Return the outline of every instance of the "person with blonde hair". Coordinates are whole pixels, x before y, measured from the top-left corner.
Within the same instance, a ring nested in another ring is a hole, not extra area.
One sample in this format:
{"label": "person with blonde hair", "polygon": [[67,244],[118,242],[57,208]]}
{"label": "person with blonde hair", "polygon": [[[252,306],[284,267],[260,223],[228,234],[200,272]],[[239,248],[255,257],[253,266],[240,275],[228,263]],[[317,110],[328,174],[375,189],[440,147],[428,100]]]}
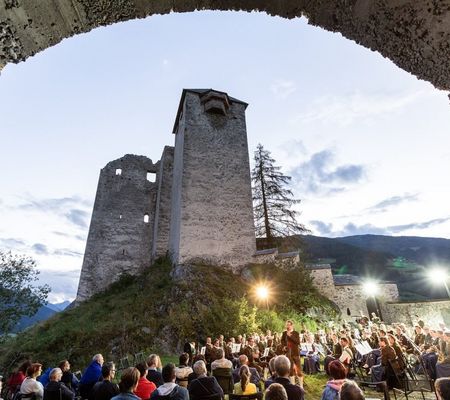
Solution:
{"label": "person with blonde hair", "polygon": [[160,357],[156,354],[151,354],[147,359],[148,370],[146,379],[153,383],[158,387],[164,384],[163,378],[161,373],[162,365]]}
{"label": "person with blonde hair", "polygon": [[234,394],[241,395],[249,395],[253,394],[257,392],[257,389],[255,384],[250,382],[251,374],[248,366],[246,365],[242,365],[239,372],[240,380],[239,382],[235,383],[234,388]]}
{"label": "person with blonde hair", "polygon": [[139,380],[141,375],[138,369],[133,367],[129,367],[122,373],[121,378],[119,384],[120,393],[112,398],[111,400],[140,400],[140,398],[134,394],[135,391],[138,385]]}

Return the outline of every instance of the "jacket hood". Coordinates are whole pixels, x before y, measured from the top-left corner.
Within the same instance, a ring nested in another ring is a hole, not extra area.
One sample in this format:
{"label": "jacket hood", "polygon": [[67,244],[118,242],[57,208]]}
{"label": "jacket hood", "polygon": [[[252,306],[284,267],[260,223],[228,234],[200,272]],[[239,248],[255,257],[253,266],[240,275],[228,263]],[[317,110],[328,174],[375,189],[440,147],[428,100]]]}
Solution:
{"label": "jacket hood", "polygon": [[165,383],[159,387],[158,388],[157,390],[160,396],[166,396],[173,392],[176,389],[177,385],[178,384],[171,382],[167,382],[169,383]]}
{"label": "jacket hood", "polygon": [[328,382],[327,381],[327,386],[337,391],[339,391],[341,387],[345,381],[345,379],[341,379],[337,380],[332,380]]}

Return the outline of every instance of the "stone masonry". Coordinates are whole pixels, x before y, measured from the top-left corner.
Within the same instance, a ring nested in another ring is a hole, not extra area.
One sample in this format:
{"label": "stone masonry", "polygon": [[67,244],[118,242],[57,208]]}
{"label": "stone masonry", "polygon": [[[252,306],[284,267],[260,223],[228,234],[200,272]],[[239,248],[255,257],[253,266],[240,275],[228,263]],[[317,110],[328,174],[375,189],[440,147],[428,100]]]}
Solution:
{"label": "stone masonry", "polygon": [[201,263],[230,268],[235,271],[251,262],[256,250],[253,216],[251,185],[245,115],[247,104],[224,93],[210,89],[184,89],[182,95],[174,127],[175,147],[165,146],[161,159],[156,163],[144,156],[128,155],[109,163],[101,170],[82,268],[76,302],[82,301],[105,289],[123,274],[137,274],[150,266],[156,257],[167,255],[171,257],[173,264]]}

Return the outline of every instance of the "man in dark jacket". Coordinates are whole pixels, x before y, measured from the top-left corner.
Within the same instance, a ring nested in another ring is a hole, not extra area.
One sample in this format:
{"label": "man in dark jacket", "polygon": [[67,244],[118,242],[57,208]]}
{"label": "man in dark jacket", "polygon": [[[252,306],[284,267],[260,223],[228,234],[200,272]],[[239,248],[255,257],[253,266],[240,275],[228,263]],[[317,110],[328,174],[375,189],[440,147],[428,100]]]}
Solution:
{"label": "man in dark jacket", "polygon": [[201,400],[206,398],[210,399],[216,395],[217,400],[224,398],[224,394],[222,389],[214,376],[207,376],[207,372],[206,365],[203,361],[198,361],[193,365],[194,371],[198,377],[189,384],[188,389],[191,400]]}
{"label": "man in dark jacket", "polygon": [[290,376],[296,375],[301,377],[303,374],[301,368],[300,354],[299,350],[300,340],[300,336],[298,332],[294,330],[294,326],[292,321],[288,320],[286,323],[286,331],[284,331],[282,335],[281,342],[283,346],[287,357],[288,357],[291,364],[291,369]]}
{"label": "man in dark jacket", "polygon": [[60,381],[63,374],[61,368],[55,368],[51,370],[49,377],[49,383],[45,387],[43,400],[74,400],[74,393],[61,382]]}
{"label": "man in dark jacket", "polygon": [[175,383],[176,378],[175,369],[175,364],[169,363],[163,367],[162,372],[162,376],[164,384],[157,388],[152,394],[150,400],[189,400],[189,393],[186,388],[182,387]]}
{"label": "man in dark jacket", "polygon": [[290,378],[291,364],[289,360],[286,356],[281,355],[276,357],[274,364],[276,376],[274,382],[282,385],[285,389],[287,393],[288,400],[304,400],[304,393],[303,389],[299,386],[291,383]]}
{"label": "man in dark jacket", "polygon": [[89,400],[109,400],[113,397],[120,393],[119,388],[115,383],[111,382],[114,378],[116,370],[115,371],[115,366],[113,363],[109,363],[102,366],[102,370],[101,371],[103,380],[95,384],[89,394]]}

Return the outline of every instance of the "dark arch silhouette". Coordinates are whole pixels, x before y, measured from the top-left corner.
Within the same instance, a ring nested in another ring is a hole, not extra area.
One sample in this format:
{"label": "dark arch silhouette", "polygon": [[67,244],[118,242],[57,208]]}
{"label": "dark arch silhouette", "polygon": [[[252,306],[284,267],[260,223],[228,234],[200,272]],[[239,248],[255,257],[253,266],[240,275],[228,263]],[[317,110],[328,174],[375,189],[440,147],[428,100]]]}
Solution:
{"label": "dark arch silhouette", "polygon": [[[282,1],[264,0],[105,0],[98,1],[84,0],[45,0],[33,1],[5,0],[0,2],[0,71],[7,63],[15,63],[26,60],[30,56],[58,43],[63,39],[80,33],[87,32],[97,27],[156,14],[166,14],[170,12],[188,12],[198,10],[228,10],[259,11],[284,18],[307,17],[310,24],[319,26],[330,31],[339,32],[344,36],[389,58],[400,67],[422,79],[430,81],[436,88],[450,90],[450,0],[434,2],[411,0],[407,1],[339,0],[286,0]],[[299,51],[293,47],[292,51]]]}

